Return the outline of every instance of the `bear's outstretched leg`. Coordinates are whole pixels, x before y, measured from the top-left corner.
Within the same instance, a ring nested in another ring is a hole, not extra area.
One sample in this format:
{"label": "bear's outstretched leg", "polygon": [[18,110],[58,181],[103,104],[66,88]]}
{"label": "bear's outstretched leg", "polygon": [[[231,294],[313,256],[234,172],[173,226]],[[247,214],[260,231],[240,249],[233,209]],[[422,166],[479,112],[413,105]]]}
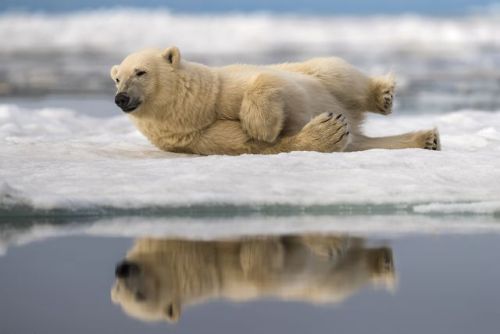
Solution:
{"label": "bear's outstretched leg", "polygon": [[255,78],[244,94],[239,116],[243,128],[251,138],[261,141],[272,143],[276,140],[282,130],[285,118],[284,107],[285,103],[282,95],[281,88],[284,84],[280,79],[267,74],[258,74]]}
{"label": "bear's outstretched leg", "polygon": [[419,148],[431,150],[441,150],[440,139],[438,130],[436,128],[431,130],[424,130],[393,136],[375,138],[363,136],[356,136],[346,149],[346,151],[358,151],[372,149],[394,149],[415,148]]}
{"label": "bear's outstretched leg", "polygon": [[367,102],[367,111],[368,111],[384,115],[392,114],[393,101],[394,97],[395,83],[394,79],[392,75],[387,75],[387,76],[371,78],[370,86],[370,90]]}

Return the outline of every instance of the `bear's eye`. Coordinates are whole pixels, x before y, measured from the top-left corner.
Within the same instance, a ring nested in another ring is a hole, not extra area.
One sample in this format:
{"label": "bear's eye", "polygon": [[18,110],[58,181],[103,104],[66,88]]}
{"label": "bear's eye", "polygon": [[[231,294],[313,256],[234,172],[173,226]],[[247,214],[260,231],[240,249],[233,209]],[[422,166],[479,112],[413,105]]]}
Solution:
{"label": "bear's eye", "polygon": [[145,72],[147,71],[140,70],[136,72],[137,77],[138,76],[141,76],[147,73]]}
{"label": "bear's eye", "polygon": [[121,81],[117,78],[115,79],[116,83],[119,83]]}

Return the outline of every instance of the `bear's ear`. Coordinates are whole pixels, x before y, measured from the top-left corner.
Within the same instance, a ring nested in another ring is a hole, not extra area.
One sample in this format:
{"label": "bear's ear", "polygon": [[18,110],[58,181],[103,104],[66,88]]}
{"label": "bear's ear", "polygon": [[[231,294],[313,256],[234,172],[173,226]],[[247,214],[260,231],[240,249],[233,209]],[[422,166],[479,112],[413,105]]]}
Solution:
{"label": "bear's ear", "polygon": [[110,71],[110,75],[113,80],[115,80],[115,77],[118,71],[118,67],[119,67],[118,65],[114,65],[111,69]]}
{"label": "bear's ear", "polygon": [[181,309],[180,305],[179,303],[174,301],[174,302],[167,304],[164,310],[165,317],[167,322],[172,323],[177,323],[180,317]]}
{"label": "bear's ear", "polygon": [[165,59],[171,64],[175,67],[177,67],[180,63],[181,57],[180,52],[178,48],[174,46],[173,46],[164,50],[162,54],[163,58]]}

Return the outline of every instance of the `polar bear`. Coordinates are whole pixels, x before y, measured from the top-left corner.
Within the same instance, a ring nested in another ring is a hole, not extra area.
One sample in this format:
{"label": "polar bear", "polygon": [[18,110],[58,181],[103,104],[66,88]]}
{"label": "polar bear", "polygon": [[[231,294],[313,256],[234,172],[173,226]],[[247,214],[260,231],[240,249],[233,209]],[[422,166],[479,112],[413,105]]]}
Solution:
{"label": "polar bear", "polygon": [[164,50],[149,49],[134,53],[125,58],[121,64],[111,67],[111,77],[116,82],[117,93],[114,101],[125,112],[150,142],[162,150],[205,155],[216,154],[236,155],[246,153],[262,154],[296,151],[338,152],[383,148],[390,149],[409,148],[440,149],[438,129],[422,131],[387,137],[373,138],[363,135],[361,127],[365,111],[388,115],[392,110],[395,82],[390,75],[379,77],[368,77],[340,58],[318,58],[300,63],[288,63],[264,66],[236,65],[214,68],[182,59],[178,47],[170,47]]}
{"label": "polar bear", "polygon": [[178,321],[183,306],[198,304],[211,299],[224,299],[240,302],[262,298],[274,298],[282,300],[293,300],[314,303],[338,303],[367,284],[391,288],[395,286],[395,275],[391,249],[387,247],[367,248],[362,239],[344,236],[297,235],[293,236],[256,237],[239,240],[201,241],[158,239],[139,239],[128,253],[125,259],[115,269],[116,279],[111,291],[112,302],[119,304],[128,315],[146,321]]}

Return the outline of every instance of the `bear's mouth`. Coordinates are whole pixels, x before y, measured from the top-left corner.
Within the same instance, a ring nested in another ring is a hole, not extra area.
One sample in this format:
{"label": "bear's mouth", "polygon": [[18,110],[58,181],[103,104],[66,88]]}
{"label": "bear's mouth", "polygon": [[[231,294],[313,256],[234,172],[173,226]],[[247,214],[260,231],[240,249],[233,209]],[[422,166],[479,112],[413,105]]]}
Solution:
{"label": "bear's mouth", "polygon": [[133,101],[126,106],[122,108],[122,111],[128,113],[132,112],[138,108],[140,106],[142,102],[138,100],[137,101]]}

